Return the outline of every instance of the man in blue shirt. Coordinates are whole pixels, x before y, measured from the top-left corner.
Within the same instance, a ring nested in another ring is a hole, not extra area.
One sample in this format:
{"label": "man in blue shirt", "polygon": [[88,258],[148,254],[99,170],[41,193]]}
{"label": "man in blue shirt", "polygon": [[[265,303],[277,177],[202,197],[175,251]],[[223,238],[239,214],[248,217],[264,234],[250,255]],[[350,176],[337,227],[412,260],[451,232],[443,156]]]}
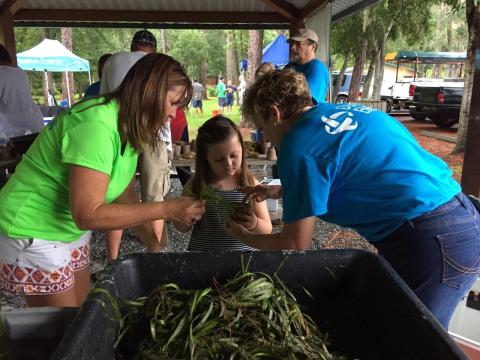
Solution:
{"label": "man in blue shirt", "polygon": [[274,70],[264,75],[247,90],[242,107],[243,116],[253,121],[279,150],[278,165],[282,188],[261,185],[242,190],[258,202],[268,198],[283,198],[283,218],[285,225],[280,233],[265,235],[252,234],[238,223],[230,222],[231,231],[248,246],[265,250],[293,249],[305,250],[311,247],[316,218],[354,229],[368,240],[393,267],[446,329],[456,306],[471,286],[480,272],[480,215],[452,177],[452,172],[442,160],[423,149],[401,123],[384,113],[364,106],[348,104],[321,104],[313,106],[304,77],[291,70]]}
{"label": "man in blue shirt", "polygon": [[286,68],[291,68],[298,72],[302,73],[306,77],[314,104],[322,103],[326,101],[330,80],[329,72],[327,68],[320,60],[315,57],[315,53],[318,45],[318,36],[312,29],[304,29],[288,39],[294,60],[294,61],[286,65]]}

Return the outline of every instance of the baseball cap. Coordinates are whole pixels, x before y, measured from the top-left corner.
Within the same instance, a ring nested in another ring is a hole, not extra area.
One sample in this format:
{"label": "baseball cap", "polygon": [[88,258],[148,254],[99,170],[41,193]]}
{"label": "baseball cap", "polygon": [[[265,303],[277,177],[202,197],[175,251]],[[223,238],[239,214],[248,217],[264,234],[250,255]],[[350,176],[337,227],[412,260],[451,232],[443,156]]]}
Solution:
{"label": "baseball cap", "polygon": [[132,43],[140,44],[154,48],[158,47],[157,46],[157,42],[155,37],[150,31],[146,30],[140,30],[135,33],[132,40]]}
{"label": "baseball cap", "polygon": [[301,42],[302,41],[306,39],[307,39],[311,40],[318,44],[318,37],[317,35],[313,30],[309,29],[302,29],[293,34],[294,35],[289,38],[288,41],[292,40]]}

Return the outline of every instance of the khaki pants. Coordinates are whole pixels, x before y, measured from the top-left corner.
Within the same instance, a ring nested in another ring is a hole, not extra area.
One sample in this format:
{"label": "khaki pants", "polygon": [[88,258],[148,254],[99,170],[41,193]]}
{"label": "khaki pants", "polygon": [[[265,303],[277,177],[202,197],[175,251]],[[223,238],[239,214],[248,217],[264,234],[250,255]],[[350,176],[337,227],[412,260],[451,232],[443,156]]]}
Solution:
{"label": "khaki pants", "polygon": [[153,152],[149,149],[148,149],[142,153],[140,167],[140,176],[141,196],[142,202],[146,202],[163,201],[170,188],[170,173],[171,163],[169,159],[166,142],[160,140],[159,142],[157,151]]}

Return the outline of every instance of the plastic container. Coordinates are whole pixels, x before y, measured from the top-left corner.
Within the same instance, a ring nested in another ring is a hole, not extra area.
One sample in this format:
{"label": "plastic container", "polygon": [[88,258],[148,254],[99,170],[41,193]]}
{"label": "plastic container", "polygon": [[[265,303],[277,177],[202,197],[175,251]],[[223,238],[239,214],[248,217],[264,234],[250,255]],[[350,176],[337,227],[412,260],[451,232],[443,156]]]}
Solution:
{"label": "plastic container", "polygon": [[0,329],[4,328],[4,333],[0,332],[0,358],[16,360],[19,359],[30,359],[41,360],[50,358],[58,345],[65,331],[77,313],[79,308],[67,308],[55,307],[53,308],[37,308],[17,309],[0,312]]}
{"label": "plastic container", "polygon": [[[274,212],[279,210],[279,200],[277,199],[267,199],[267,207],[269,212]],[[271,181],[267,182],[267,185],[281,185],[280,179],[272,179]]]}
{"label": "plastic container", "polygon": [[[323,331],[328,332],[334,348],[352,359],[443,359],[467,359],[447,333],[384,260],[376,255],[360,250],[336,250],[327,249],[304,252],[243,252],[244,263],[250,258],[249,270],[272,274],[280,268],[279,276]],[[119,299],[134,299],[148,294],[155,286],[167,282],[175,282],[185,288],[197,289],[211,286],[213,277],[222,282],[233,277],[241,268],[241,252],[189,252],[179,253],[135,254],[114,262],[106,269],[97,285],[109,291],[111,295]],[[108,297],[99,291],[91,295],[65,334],[64,338],[51,359],[113,359],[113,344],[116,338],[117,324],[111,315],[112,309]],[[306,296],[303,288],[307,289],[315,300]]]}

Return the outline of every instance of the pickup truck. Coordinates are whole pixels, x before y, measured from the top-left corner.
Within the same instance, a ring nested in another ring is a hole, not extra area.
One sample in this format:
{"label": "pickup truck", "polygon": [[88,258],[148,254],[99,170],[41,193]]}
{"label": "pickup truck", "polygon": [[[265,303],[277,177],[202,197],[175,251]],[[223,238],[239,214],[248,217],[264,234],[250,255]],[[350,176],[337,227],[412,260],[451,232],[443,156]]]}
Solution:
{"label": "pickup truck", "polygon": [[417,84],[413,90],[413,98],[409,108],[409,113],[414,119],[421,120],[428,118],[434,122],[439,128],[449,128],[458,123],[462,98],[464,90],[464,84],[462,80],[457,82],[447,82],[427,83],[420,85]]}

